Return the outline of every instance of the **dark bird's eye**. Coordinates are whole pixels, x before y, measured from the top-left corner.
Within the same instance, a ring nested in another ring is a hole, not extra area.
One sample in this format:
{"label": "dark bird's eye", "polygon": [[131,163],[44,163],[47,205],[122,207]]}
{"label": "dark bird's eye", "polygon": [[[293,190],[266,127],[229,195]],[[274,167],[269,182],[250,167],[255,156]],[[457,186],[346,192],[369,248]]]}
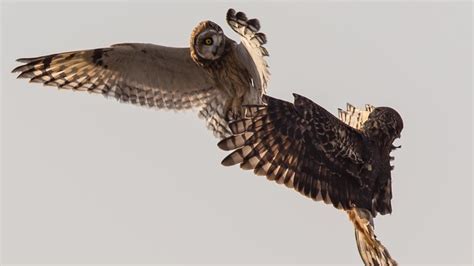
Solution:
{"label": "dark bird's eye", "polygon": [[213,43],[213,42],[212,38],[206,38],[204,41],[205,44],[208,45],[212,45]]}

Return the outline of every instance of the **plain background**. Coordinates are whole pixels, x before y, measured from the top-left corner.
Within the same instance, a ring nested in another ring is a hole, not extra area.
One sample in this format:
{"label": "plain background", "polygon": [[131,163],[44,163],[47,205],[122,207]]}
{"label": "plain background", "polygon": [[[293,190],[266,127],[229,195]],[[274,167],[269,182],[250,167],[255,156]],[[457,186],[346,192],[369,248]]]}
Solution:
{"label": "plain background", "polygon": [[1,174],[2,225],[1,229],[2,263],[318,263],[360,264],[352,227],[345,213],[308,199],[295,192],[235,167],[225,169],[219,162],[226,155],[216,147],[217,141],[194,113],[149,110],[105,99],[101,96],[62,91],[17,79],[10,72],[17,64],[14,59],[72,50],[102,47],[121,42],[148,42],[171,46],[187,46],[191,30],[201,20],[209,19],[219,24],[230,37],[238,38],[225,23],[225,11],[230,7],[245,11],[249,17],[258,17],[267,36],[272,77],[269,89],[271,95],[291,101],[293,91],[307,96],[334,113],[348,101],[359,106],[368,103],[393,107],[401,113],[405,123],[402,139],[396,142],[404,147],[395,152],[395,169],[393,173],[393,214],[375,218],[377,235],[401,264],[469,264],[472,256],[472,74],[471,3],[392,2],[378,3],[371,2],[185,3],[139,3],[132,2],[34,3],[18,3],[6,2],[2,3]]}

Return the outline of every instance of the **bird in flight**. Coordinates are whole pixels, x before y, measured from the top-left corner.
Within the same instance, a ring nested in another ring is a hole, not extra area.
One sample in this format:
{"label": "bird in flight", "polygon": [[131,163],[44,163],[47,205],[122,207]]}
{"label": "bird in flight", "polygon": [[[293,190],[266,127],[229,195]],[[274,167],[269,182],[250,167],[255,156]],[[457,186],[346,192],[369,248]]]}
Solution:
{"label": "bird in flight", "polygon": [[192,30],[189,47],[183,48],[167,47],[153,44],[133,43],[116,44],[106,48],[102,48],[53,54],[39,57],[17,59],[24,64],[15,68],[12,72],[20,72],[17,78],[28,78],[32,82],[37,82],[63,89],[96,93],[121,101],[154,108],[180,110],[187,109],[198,109],[200,117],[206,120],[208,128],[212,130],[217,137],[229,136],[228,122],[230,118],[238,118],[242,115],[241,104],[262,104],[262,96],[265,92],[269,78],[268,66],[265,57],[269,55],[265,48],[266,36],[260,30],[259,19],[248,19],[245,13],[229,9],[226,18],[228,24],[241,38],[240,44],[226,36],[220,26],[211,21],[202,21]]}
{"label": "bird in flight", "polygon": [[[360,256],[365,265],[397,265],[397,263],[391,256],[388,250],[380,241],[376,239],[375,232],[375,227],[372,214],[368,210],[360,208],[353,208],[346,211],[350,219],[354,225],[356,242]],[[340,120],[348,125],[362,131],[363,124],[367,121],[368,117],[375,107],[371,105],[365,105],[365,110],[356,109],[352,104],[347,104],[346,110],[338,109],[338,115]]]}
{"label": "bird in flight", "polygon": [[396,148],[392,143],[399,137],[403,127],[402,117],[394,109],[387,107],[368,107],[365,112],[339,111],[342,121],[317,104],[302,96],[295,94],[294,104],[264,95],[267,105],[249,105],[245,107],[247,116],[229,124],[233,135],[220,141],[218,145],[222,150],[233,151],[221,161],[224,166],[239,165],[244,170],[253,170],[255,174],[264,176],[268,179],[287,186],[316,201],[320,201],[346,211],[353,222],[356,230],[356,238],[362,260],[369,265],[392,265],[396,263],[382,244],[376,240],[373,230],[372,218],[379,214],[387,214],[392,212],[391,201],[392,197],[391,174],[393,167],[389,164],[393,159],[389,153]]}

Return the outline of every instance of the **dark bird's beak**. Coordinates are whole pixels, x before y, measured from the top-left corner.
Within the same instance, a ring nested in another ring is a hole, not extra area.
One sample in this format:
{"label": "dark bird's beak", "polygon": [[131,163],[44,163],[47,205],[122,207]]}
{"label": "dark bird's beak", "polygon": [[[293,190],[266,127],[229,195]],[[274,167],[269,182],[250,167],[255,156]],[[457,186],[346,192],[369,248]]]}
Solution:
{"label": "dark bird's beak", "polygon": [[218,47],[213,47],[212,52],[213,57],[216,57],[218,51]]}
{"label": "dark bird's beak", "polygon": [[402,147],[401,145],[397,146],[392,145],[391,147],[391,151],[392,150],[398,149]]}

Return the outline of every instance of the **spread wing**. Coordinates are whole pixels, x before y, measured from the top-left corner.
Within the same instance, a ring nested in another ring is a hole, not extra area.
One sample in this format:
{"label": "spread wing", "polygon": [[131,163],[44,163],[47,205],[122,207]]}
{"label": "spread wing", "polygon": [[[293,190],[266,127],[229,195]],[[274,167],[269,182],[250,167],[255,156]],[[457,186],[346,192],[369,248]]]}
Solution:
{"label": "spread wing", "polygon": [[246,107],[249,117],[229,124],[234,136],[224,139],[218,144],[221,149],[234,151],[221,162],[226,166],[238,164],[244,169],[253,169],[257,175],[264,175],[269,179],[286,185],[315,200],[322,200],[326,203],[331,203],[338,208],[349,209],[354,206],[372,209],[372,194],[370,190],[372,180],[366,178],[367,171],[364,144],[364,136],[357,130],[349,127],[318,105],[299,95],[295,95],[295,104],[267,97],[267,106],[252,106]]}
{"label": "spread wing", "polygon": [[25,63],[12,71],[20,73],[18,78],[29,78],[31,82],[37,82],[65,89],[93,92],[116,98],[118,100],[144,106],[171,109],[186,109],[203,106],[215,93],[213,84],[204,71],[191,60],[189,48],[174,48],[148,44],[130,44],[116,44],[108,48],[103,48],[55,54],[33,58],[24,58],[17,61]]}
{"label": "spread wing", "polygon": [[270,55],[263,45],[267,43],[266,35],[258,30],[260,30],[260,24],[258,19],[247,19],[246,13],[240,12],[236,13],[234,9],[229,9],[226,18],[229,25],[233,30],[241,36],[241,42],[238,46],[237,49],[240,55],[240,58],[248,69],[252,76],[255,86],[260,91],[260,95],[266,92],[267,83],[268,83],[270,75],[265,57]]}

